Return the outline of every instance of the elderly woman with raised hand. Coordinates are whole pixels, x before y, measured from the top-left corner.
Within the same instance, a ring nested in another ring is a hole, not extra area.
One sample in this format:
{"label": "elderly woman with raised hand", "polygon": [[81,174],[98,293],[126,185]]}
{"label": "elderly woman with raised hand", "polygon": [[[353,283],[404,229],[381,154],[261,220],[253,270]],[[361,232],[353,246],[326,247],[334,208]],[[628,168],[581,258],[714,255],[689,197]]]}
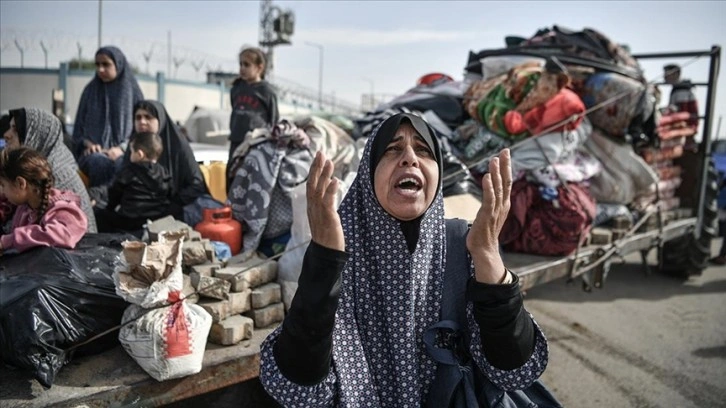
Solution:
{"label": "elderly woman with raised hand", "polygon": [[[333,205],[339,182],[331,177],[334,165],[319,152],[314,160],[307,184],[308,214],[312,238],[305,256],[297,290],[285,321],[262,344],[261,380],[266,390],[285,407],[420,407],[426,403],[438,364],[427,354],[422,337],[425,331],[440,320],[446,253],[458,249],[447,238],[441,189],[442,155],[433,129],[415,114],[397,114],[385,120],[367,142],[357,175],[337,213]],[[457,296],[467,298],[465,335],[472,359],[493,384],[504,390],[522,389],[533,383],[545,369],[548,357],[546,338],[523,307],[518,278],[506,269],[499,252],[498,236],[509,210],[512,179],[509,151],[505,150],[490,163],[490,172],[482,180],[482,205],[466,236],[459,237],[465,244],[472,262],[464,261],[468,283]]]}
{"label": "elderly woman with raised hand", "polygon": [[88,219],[87,232],[95,233],[97,229],[95,218],[88,193],[79,175],[79,169],[73,156],[64,143],[62,125],[60,120],[51,113],[37,108],[22,108],[10,111],[10,127],[3,136],[6,143],[5,149],[14,149],[23,146],[31,148],[43,154],[46,158],[52,170],[55,185],[57,189],[71,191],[80,197],[81,207]]}
{"label": "elderly woman with raised hand", "polygon": [[117,47],[107,46],[99,49],[95,55],[96,75],[84,89],[79,104],[73,128],[74,153],[81,169],[89,178],[91,186],[99,186],[109,183],[120,166],[118,159],[122,157],[133,128],[133,105],[143,99],[143,94],[123,53]]}

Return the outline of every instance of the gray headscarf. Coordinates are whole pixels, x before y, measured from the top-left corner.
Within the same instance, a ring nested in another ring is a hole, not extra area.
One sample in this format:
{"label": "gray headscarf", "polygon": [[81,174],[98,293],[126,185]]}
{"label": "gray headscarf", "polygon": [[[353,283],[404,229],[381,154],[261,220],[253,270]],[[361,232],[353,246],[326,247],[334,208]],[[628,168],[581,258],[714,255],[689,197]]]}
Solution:
{"label": "gray headscarf", "polygon": [[103,54],[110,57],[115,64],[117,75],[113,81],[107,83],[103,82],[97,74],[84,90],[79,103],[73,133],[74,153],[78,156],[83,150],[83,140],[89,140],[106,148],[117,146],[126,141],[133,131],[133,107],[135,103],[143,99],[143,94],[121,50],[112,46],[107,46],[99,49],[95,55]]}
{"label": "gray headscarf", "polygon": [[12,117],[24,116],[25,120],[24,134],[18,136],[23,141],[23,145],[38,151],[46,157],[52,170],[56,189],[72,191],[80,197],[82,209],[88,218],[87,232],[97,233],[96,221],[87,190],[79,175],[79,168],[73,156],[64,143],[62,125],[59,119],[49,112],[36,108],[26,108],[11,111]]}

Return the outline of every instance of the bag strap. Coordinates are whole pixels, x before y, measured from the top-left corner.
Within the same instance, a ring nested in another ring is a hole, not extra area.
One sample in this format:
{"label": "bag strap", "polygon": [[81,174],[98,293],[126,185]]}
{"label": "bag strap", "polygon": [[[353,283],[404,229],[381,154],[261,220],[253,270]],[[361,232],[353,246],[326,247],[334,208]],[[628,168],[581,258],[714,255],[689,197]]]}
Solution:
{"label": "bag strap", "polygon": [[[459,330],[467,325],[465,311],[466,303],[465,296],[466,286],[469,276],[470,264],[468,252],[466,248],[466,234],[468,230],[468,222],[460,219],[447,219],[445,223],[446,229],[446,263],[443,276],[440,321],[424,330],[423,338],[428,353],[437,364],[437,372],[430,388],[426,403],[426,408],[451,407],[464,407],[471,408],[479,406],[474,391],[474,380],[471,368],[466,365],[460,349],[465,343],[461,337],[464,331]],[[439,341],[446,343],[443,347],[436,347],[437,333],[440,337]]]}
{"label": "bag strap", "polygon": [[446,235],[446,265],[443,277],[441,320],[452,320],[461,324],[465,323],[465,295],[466,285],[469,278],[470,263],[468,251],[466,245],[466,237],[469,227],[467,220],[457,219],[445,219]]}
{"label": "bag strap", "polygon": [[445,219],[446,233],[446,264],[442,280],[442,291],[440,321],[425,330],[423,338],[427,351],[432,358],[439,363],[458,366],[460,363],[458,358],[451,349],[435,347],[436,333],[447,332],[456,335],[460,333],[460,328],[466,325],[465,311],[466,303],[464,295],[469,274],[469,268],[470,264],[468,252],[466,248],[466,234],[468,230],[468,223],[461,219]]}

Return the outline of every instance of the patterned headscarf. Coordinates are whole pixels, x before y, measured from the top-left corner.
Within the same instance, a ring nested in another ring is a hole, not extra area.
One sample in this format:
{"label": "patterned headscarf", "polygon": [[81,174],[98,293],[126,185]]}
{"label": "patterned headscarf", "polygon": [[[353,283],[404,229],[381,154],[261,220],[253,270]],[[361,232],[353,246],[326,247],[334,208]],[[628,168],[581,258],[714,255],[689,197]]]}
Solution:
{"label": "patterned headscarf", "polygon": [[117,75],[113,81],[107,83],[103,82],[97,74],[85,88],[80,100],[74,126],[73,136],[75,152],[78,156],[83,149],[83,139],[87,139],[106,148],[117,146],[126,140],[133,130],[133,107],[135,103],[143,99],[143,94],[131,70],[127,65],[126,58],[120,49],[112,46],[101,47],[95,55],[103,54],[111,58],[115,64]]}
{"label": "patterned headscarf", "polygon": [[[439,320],[442,283],[445,261],[445,236],[443,198],[440,185],[433,203],[419,220],[418,240],[413,253],[409,251],[402,227],[402,222],[388,214],[380,205],[375,195],[371,174],[372,153],[391,140],[392,135],[382,133],[396,131],[398,127],[385,126],[390,121],[401,122],[404,117],[417,129],[425,129],[433,135],[433,131],[420,117],[410,114],[397,114],[382,123],[367,142],[356,178],[339,209],[349,258],[342,274],[341,293],[334,332],[333,359],[340,386],[340,405],[347,406],[354,401],[366,401],[368,406],[420,406],[435,374],[436,364],[427,354],[421,338],[424,330]],[[441,156],[437,140],[433,136],[434,152],[441,170]]]}
{"label": "patterned headscarf", "polygon": [[25,146],[33,149],[43,154],[46,158],[52,170],[55,182],[55,187],[60,190],[69,190],[78,195],[81,201],[81,206],[88,219],[87,232],[96,232],[96,222],[87,191],[78,173],[79,168],[73,156],[64,143],[62,125],[59,119],[49,112],[33,107],[10,111],[15,120],[20,117],[24,117],[24,125],[22,129],[18,128],[19,138]]}

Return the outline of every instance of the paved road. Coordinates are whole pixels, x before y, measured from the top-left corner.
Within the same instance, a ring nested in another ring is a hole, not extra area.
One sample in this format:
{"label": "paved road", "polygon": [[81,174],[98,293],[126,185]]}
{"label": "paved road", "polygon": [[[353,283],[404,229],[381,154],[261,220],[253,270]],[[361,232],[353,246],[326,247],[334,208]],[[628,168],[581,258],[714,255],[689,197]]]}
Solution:
{"label": "paved road", "polygon": [[584,292],[579,281],[569,285],[560,280],[528,291],[524,303],[548,336],[550,351],[550,362],[542,379],[566,407],[726,407],[726,266],[711,266],[702,275],[684,282],[657,274],[647,275],[642,271],[638,256],[628,256],[626,264],[614,265],[603,289]]}
{"label": "paved road", "polygon": [[[647,275],[642,271],[639,255],[626,257],[627,264],[614,264],[604,288],[588,293],[583,291],[579,280],[568,285],[563,279],[529,290],[525,298],[525,306],[535,317],[549,339],[550,361],[542,380],[567,408],[630,407],[636,408],[655,407],[726,407],[726,267],[709,267],[704,273],[685,282],[657,274]],[[189,408],[203,406],[246,408],[272,408],[277,406],[262,390],[257,379],[227,389],[169,406],[175,408]]]}

